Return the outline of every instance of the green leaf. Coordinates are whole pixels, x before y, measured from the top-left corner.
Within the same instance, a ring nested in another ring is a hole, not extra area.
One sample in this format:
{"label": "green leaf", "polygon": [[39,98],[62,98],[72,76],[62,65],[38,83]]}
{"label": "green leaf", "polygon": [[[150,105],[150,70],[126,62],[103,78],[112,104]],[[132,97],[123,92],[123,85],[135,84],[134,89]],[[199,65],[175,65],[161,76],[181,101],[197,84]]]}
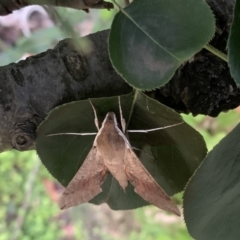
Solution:
{"label": "green leaf", "polygon": [[120,75],[132,86],[138,89],[149,90],[163,85],[170,80],[176,70],[182,63],[190,58],[201,49],[212,37],[214,33],[214,17],[209,7],[205,1],[201,0],[147,0],[135,0],[130,5],[115,16],[111,29],[109,39],[109,48],[110,58],[114,66]]}
{"label": "green leaf", "polygon": [[187,186],[184,196],[184,213],[185,219],[189,232],[195,239],[200,240],[212,239],[221,240],[232,240],[239,239],[240,233],[239,223],[240,207],[240,137],[240,123],[238,126],[216,145],[212,151],[207,156],[196,173]]}
{"label": "green leaf", "polygon": [[236,0],[234,13],[234,17],[230,32],[228,44],[228,61],[230,69],[231,74],[239,87],[240,85],[240,33],[239,29],[240,23],[240,1],[238,0]]}
{"label": "green leaf", "polygon": [[[187,182],[206,154],[206,148],[202,136],[192,128],[186,124],[181,125],[166,129],[147,133],[128,133],[132,145],[140,150],[135,151],[138,156],[144,165],[160,185],[164,188],[167,193],[171,195],[177,192],[182,191]],[[94,140],[94,136],[80,136],[62,135],[46,137],[46,135],[55,133],[74,132],[80,133],[85,132],[97,132],[96,128],[94,124],[94,113],[88,100],[83,100],[70,103],[60,106],[53,110],[45,121],[40,126],[37,133],[37,141],[36,143],[37,151],[43,163],[52,175],[60,181],[65,187],[69,183],[82,164],[91,148]],[[179,123],[183,121],[180,115],[171,109],[161,104],[141,93],[136,96],[132,93],[127,95],[121,96],[121,104],[124,118],[129,124],[128,129],[149,129]],[[116,180],[109,174],[102,186],[103,191],[90,202],[97,204],[105,202],[113,209],[131,209],[143,206],[149,204],[134,192],[130,182],[125,194]],[[100,122],[102,122],[107,112],[114,111],[119,119],[118,97],[112,97],[110,98],[99,98],[91,100],[97,111]]]}

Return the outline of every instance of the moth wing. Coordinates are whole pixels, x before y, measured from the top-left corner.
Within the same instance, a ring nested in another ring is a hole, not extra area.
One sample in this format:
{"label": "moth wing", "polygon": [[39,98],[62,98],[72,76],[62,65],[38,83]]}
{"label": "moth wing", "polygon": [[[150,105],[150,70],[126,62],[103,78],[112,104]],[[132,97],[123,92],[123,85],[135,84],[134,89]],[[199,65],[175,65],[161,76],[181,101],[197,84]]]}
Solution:
{"label": "moth wing", "polygon": [[131,148],[131,147],[127,145],[126,150],[124,162],[125,162],[125,169],[127,177],[130,182],[134,187],[135,192],[139,195],[145,200],[150,203],[161,209],[172,212],[180,216],[180,213],[178,208],[177,207],[171,200],[167,193],[162,189],[151,175],[143,165],[138,158]]}
{"label": "moth wing", "polygon": [[68,185],[65,190],[61,196],[59,200],[59,205],[60,209],[64,209],[81,204],[87,202],[97,195],[102,191],[101,186],[105,179],[107,175],[107,169],[100,154],[99,153],[96,146],[93,146],[80,168]]}

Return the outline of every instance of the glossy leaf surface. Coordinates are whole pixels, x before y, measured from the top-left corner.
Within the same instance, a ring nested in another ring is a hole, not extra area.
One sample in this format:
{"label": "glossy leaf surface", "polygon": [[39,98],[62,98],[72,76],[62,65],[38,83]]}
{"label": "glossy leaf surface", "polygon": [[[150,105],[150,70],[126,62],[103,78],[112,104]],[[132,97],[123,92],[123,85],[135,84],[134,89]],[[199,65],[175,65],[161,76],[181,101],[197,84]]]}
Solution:
{"label": "glossy leaf surface", "polygon": [[205,1],[199,0],[147,0],[135,0],[126,8],[121,12],[116,15],[111,28],[109,39],[109,51],[111,60],[114,66],[121,76],[132,86],[139,89],[152,89],[163,85],[170,80],[176,70],[181,64],[203,48],[213,36],[214,32],[214,17],[209,7]]}
{"label": "glossy leaf surface", "polygon": [[184,196],[184,213],[186,224],[191,235],[197,240],[216,239],[221,240],[232,239],[239,239],[240,233],[239,223],[240,207],[240,136],[240,125],[239,125],[216,145],[203,162],[187,186]]}
{"label": "glossy leaf surface", "polygon": [[238,0],[236,0],[234,13],[234,17],[229,37],[228,46],[228,60],[231,74],[238,85],[239,87],[240,85],[240,33],[239,29],[240,23],[240,1]]}

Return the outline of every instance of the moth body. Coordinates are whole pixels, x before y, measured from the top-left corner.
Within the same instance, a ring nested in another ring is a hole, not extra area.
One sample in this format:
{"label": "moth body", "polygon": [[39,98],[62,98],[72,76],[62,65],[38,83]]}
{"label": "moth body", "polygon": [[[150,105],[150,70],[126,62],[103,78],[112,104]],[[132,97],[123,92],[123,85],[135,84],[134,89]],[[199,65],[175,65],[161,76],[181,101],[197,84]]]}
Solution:
{"label": "moth body", "polygon": [[[174,213],[180,216],[180,213],[176,205],[172,202],[170,198],[146,169],[133,151],[129,142],[125,135],[118,126],[115,113],[108,112],[94,141],[93,146],[79,170],[70,182],[61,197],[59,203],[60,208],[63,209],[89,201],[97,195],[102,192],[101,186],[105,180],[106,177],[109,171],[122,188],[125,191],[129,181],[134,187],[134,191],[146,201],[160,208]],[[120,123],[125,124],[124,118],[122,118]],[[121,127],[125,132],[125,125]],[[95,118],[96,125],[98,129],[98,124]]]}
{"label": "moth body", "polygon": [[115,114],[113,112],[109,112],[106,116],[101,128],[99,132],[100,133],[96,138],[96,145],[98,146],[99,152],[99,153],[103,159],[104,163],[107,168],[111,173],[116,180],[117,180],[124,191],[128,184],[128,181],[127,176],[124,170],[125,145],[125,141],[119,133],[122,131],[118,128]]}

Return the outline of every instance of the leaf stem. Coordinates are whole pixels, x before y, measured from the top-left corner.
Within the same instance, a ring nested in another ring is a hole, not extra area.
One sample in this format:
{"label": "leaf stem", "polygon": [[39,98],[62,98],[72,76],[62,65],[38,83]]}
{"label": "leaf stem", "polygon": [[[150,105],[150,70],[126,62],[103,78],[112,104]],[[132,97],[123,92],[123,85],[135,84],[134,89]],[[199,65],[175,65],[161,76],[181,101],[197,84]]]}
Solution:
{"label": "leaf stem", "polygon": [[120,9],[118,10],[123,10],[121,6],[114,0],[111,1]]}
{"label": "leaf stem", "polygon": [[134,90],[135,92],[133,100],[130,111],[129,117],[126,125],[126,129],[128,129],[128,126],[130,122],[131,116],[132,116],[135,104],[140,90],[136,89]]}
{"label": "leaf stem", "polygon": [[215,48],[211,45],[209,44],[208,44],[204,46],[204,48],[212,53],[216,56],[225,61],[226,62],[228,62],[227,55]]}

